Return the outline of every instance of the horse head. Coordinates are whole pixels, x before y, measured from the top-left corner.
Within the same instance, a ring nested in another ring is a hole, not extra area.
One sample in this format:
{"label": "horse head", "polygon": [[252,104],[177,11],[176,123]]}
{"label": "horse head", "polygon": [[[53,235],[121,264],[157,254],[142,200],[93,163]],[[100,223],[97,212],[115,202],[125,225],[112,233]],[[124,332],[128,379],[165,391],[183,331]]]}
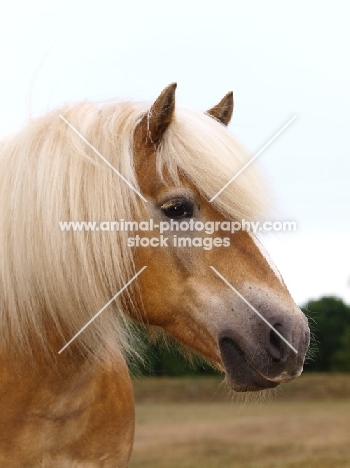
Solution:
{"label": "horse head", "polygon": [[[229,386],[236,391],[254,391],[273,387],[298,377],[302,372],[305,355],[309,344],[309,331],[307,319],[294,302],[280,274],[256,237],[249,231],[224,232],[215,230],[229,221],[240,221],[244,215],[253,220],[263,193],[252,174],[241,174],[226,192],[221,202],[211,203],[209,192],[218,173],[229,179],[235,169],[234,161],[241,148],[227,129],[233,110],[233,96],[230,92],[214,107],[203,114],[188,114],[177,110],[175,103],[176,84],[172,84],[163,91],[137,125],[134,136],[135,167],[141,190],[149,202],[141,208],[140,219],[152,219],[158,237],[163,236],[160,242],[136,248],[135,259],[136,265],[149,267],[139,278],[142,301],[141,315],[133,317],[148,324],[161,327],[182,344],[203,356],[225,372]],[[196,226],[209,226],[215,229],[208,238],[208,229],[195,229]],[[143,232],[142,236],[154,237],[154,232]],[[179,238],[185,236],[187,241],[179,243]]]}

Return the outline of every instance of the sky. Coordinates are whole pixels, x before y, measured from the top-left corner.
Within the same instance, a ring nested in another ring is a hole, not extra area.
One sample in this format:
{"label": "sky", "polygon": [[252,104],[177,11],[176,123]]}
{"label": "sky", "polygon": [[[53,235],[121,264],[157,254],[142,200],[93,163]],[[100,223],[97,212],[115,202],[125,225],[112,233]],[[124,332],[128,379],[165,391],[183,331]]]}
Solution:
{"label": "sky", "polygon": [[273,234],[262,238],[298,305],[325,295],[335,295],[350,303],[350,142],[349,134],[350,80],[348,5],[346,1],[246,1],[134,1],[71,1],[49,2],[33,0],[29,1],[4,2],[0,8],[0,64],[0,138],[24,126],[29,117],[39,115],[66,102],[120,98],[147,101],[153,101],[165,86],[174,81],[178,82],[177,101],[182,104],[204,110],[215,104],[231,89],[235,94],[235,109],[230,129],[254,155],[296,114],[296,119],[259,157],[275,193],[283,218],[297,221],[297,232]]}

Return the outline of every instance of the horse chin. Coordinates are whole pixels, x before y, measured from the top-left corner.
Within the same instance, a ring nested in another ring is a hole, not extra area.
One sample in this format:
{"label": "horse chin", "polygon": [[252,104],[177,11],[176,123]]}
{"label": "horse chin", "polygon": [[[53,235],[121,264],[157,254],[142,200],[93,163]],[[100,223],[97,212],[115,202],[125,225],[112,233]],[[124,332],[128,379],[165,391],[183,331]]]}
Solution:
{"label": "horse chin", "polygon": [[270,380],[260,374],[248,361],[248,359],[243,350],[230,338],[225,337],[220,339],[219,344],[221,357],[224,365],[226,376],[226,380],[229,387],[236,392],[252,392],[261,391],[267,389],[275,388],[279,383]]}
{"label": "horse chin", "polygon": [[243,381],[238,380],[236,376],[233,378],[226,372],[226,382],[229,387],[235,392],[239,393],[250,392],[258,392],[269,389],[274,388],[279,385],[279,383],[273,382],[264,378],[257,373],[251,378],[247,378]]}

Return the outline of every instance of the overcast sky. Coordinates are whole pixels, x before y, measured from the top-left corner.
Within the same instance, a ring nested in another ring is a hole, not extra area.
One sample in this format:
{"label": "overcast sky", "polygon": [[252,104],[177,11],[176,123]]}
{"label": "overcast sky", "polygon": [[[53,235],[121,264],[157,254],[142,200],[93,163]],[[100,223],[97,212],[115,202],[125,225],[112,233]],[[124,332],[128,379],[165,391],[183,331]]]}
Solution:
{"label": "overcast sky", "polygon": [[69,1],[51,2],[22,0],[1,5],[0,49],[1,53],[0,96],[0,137],[23,127],[29,116],[42,113],[67,101],[116,98],[152,101],[169,82],[178,81],[177,99],[180,103],[205,110],[220,100],[227,91],[233,90],[235,98],[235,112],[230,128],[254,154],[295,114],[297,119],[258,157],[269,175],[286,219],[297,220],[298,232],[271,236],[264,241],[298,304],[328,294],[338,295],[350,303],[350,118],[349,6],[346,1],[207,1]]}

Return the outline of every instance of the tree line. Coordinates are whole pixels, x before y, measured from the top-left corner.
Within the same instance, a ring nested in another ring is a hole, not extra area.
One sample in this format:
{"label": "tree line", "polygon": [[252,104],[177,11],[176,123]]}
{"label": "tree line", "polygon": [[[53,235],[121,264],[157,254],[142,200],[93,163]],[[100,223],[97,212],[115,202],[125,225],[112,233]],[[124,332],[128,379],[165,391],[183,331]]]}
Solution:
{"label": "tree line", "polygon": [[[323,297],[317,300],[309,300],[302,308],[308,318],[311,331],[311,343],[304,368],[305,372],[350,372],[350,307],[342,299],[335,297]],[[167,340],[152,340],[148,338],[146,332],[140,330],[145,345],[142,353],[144,357],[143,363],[137,363],[134,367],[134,374],[139,375],[168,376],[200,375],[216,374],[215,370],[199,358],[188,358],[176,344]]]}

